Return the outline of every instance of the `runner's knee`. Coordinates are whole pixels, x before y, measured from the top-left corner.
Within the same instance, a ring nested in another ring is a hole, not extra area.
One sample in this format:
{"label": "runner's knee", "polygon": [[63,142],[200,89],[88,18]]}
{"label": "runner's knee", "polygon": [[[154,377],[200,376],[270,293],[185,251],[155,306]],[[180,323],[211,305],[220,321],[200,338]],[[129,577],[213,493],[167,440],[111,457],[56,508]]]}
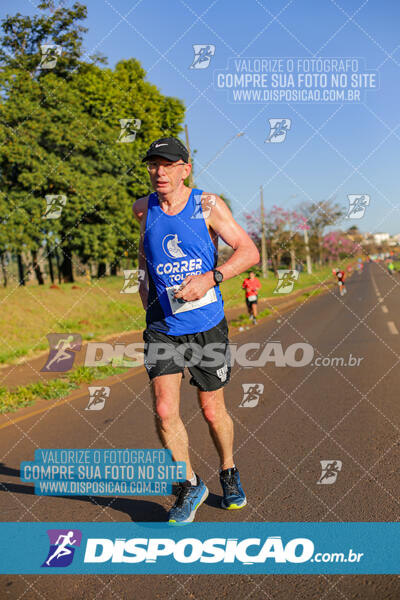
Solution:
{"label": "runner's knee", "polygon": [[215,402],[211,401],[203,402],[201,406],[204,418],[210,424],[214,424],[218,422],[225,416],[226,412],[225,406]]}
{"label": "runner's knee", "polygon": [[156,395],[155,409],[158,417],[164,423],[175,420],[179,417],[179,412],[177,404],[168,394],[161,392]]}

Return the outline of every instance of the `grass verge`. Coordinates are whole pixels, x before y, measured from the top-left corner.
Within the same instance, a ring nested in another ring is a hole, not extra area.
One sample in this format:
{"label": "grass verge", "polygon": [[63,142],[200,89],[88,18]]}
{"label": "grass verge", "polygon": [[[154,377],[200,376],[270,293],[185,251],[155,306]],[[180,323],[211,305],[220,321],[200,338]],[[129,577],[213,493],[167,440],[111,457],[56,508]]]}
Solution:
{"label": "grass verge", "polygon": [[33,383],[26,386],[20,386],[11,391],[4,387],[0,387],[0,414],[15,412],[17,409],[31,405],[38,399],[43,399],[47,400],[60,399],[66,396],[73,390],[78,388],[81,383],[89,383],[103,379],[109,376],[126,372],[129,367],[119,367],[109,365],[98,367],[79,367],[66,376],[45,382]]}
{"label": "grass verge", "polygon": [[[117,335],[134,330],[143,330],[145,326],[145,313],[142,307],[139,294],[121,294],[124,281],[122,277],[109,277],[95,281],[90,285],[83,279],[79,279],[73,284],[62,284],[51,290],[48,284],[39,286],[30,281],[26,287],[19,287],[14,281],[6,288],[0,288],[0,302],[2,309],[0,316],[0,327],[2,342],[0,353],[0,363],[13,365],[19,358],[34,356],[40,351],[48,350],[48,341],[46,337],[49,333],[79,333],[83,340],[100,340],[110,335]],[[225,309],[244,305],[244,291],[241,284],[247,275],[244,273],[221,284]],[[313,267],[314,271],[312,275],[302,272],[295,284],[294,291],[314,285],[318,285],[332,278],[332,266]],[[262,285],[259,298],[277,297],[274,292],[277,282],[271,271],[266,279],[258,276]],[[345,267],[350,261],[345,259],[340,266]]]}

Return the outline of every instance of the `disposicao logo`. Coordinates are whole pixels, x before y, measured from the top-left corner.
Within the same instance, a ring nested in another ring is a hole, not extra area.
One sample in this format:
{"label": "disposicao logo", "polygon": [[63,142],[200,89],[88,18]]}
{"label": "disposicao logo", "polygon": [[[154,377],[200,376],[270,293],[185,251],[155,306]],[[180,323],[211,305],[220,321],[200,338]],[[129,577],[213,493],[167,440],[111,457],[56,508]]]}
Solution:
{"label": "disposicao logo", "polygon": [[[84,563],[104,563],[110,561],[114,563],[156,563],[159,557],[170,557],[180,563],[233,563],[237,561],[249,565],[257,563],[264,563],[268,558],[272,559],[277,563],[302,563],[310,560],[314,552],[314,543],[308,538],[296,538],[289,541],[284,545],[280,536],[270,536],[264,541],[260,538],[247,538],[240,541],[235,538],[210,538],[203,541],[195,538],[185,538],[178,541],[167,538],[117,538],[113,540],[106,538],[91,538],[87,540]],[[252,551],[248,552],[252,546]]]}

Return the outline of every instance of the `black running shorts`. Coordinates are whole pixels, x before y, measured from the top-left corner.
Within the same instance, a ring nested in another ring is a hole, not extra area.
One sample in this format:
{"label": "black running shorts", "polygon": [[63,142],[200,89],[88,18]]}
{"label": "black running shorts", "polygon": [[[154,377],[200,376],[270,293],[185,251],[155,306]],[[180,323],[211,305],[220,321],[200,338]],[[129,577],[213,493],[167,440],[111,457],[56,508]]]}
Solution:
{"label": "black running shorts", "polygon": [[203,391],[214,391],[224,386],[229,382],[231,373],[229,341],[228,336],[228,326],[225,316],[217,325],[207,331],[185,335],[173,336],[155,330],[147,329],[143,332],[144,345],[144,364],[150,379],[160,376],[169,374],[184,373],[184,369],[188,368],[191,375],[190,383]]}
{"label": "black running shorts", "polygon": [[246,304],[248,308],[250,307],[254,304],[258,305],[257,304],[258,302],[258,299],[254,300],[249,300],[247,297],[246,299]]}

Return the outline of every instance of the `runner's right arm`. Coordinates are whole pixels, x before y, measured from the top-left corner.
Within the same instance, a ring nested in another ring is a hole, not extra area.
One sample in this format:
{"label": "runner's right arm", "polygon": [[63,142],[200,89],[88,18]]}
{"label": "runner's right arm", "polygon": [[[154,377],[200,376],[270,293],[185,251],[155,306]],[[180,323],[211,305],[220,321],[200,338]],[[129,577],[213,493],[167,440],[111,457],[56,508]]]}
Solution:
{"label": "runner's right arm", "polygon": [[147,309],[149,285],[148,274],[147,270],[145,253],[143,245],[143,241],[145,230],[148,201],[148,196],[138,199],[133,205],[133,214],[135,218],[140,224],[139,250],[138,251],[138,261],[139,273],[141,269],[145,274],[143,279],[139,279],[139,292],[144,310]]}

